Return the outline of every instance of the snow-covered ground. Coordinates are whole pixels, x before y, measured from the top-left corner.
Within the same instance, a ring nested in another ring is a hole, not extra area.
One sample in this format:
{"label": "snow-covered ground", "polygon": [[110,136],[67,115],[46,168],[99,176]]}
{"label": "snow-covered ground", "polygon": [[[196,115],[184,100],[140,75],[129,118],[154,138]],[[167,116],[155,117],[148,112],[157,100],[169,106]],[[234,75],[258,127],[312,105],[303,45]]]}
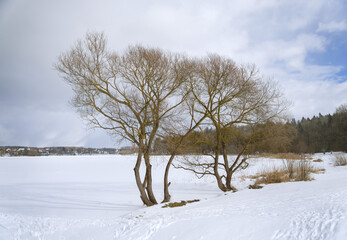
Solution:
{"label": "snow-covered ground", "polygon": [[[240,191],[233,193],[223,193],[217,189],[213,178],[199,179],[189,172],[172,168],[170,176],[171,185],[170,190],[174,201],[200,199],[200,201],[174,208],[162,208],[163,204],[145,208],[141,203],[134,179],[133,169],[136,156],[111,155],[54,157],[0,157],[0,240],[21,239],[156,239],[278,239],[347,239],[347,167],[333,167],[331,154],[315,154],[314,159],[320,158],[325,161],[311,163],[315,166],[326,169],[325,174],[314,174],[315,181],[305,182],[294,182],[268,185],[261,189],[256,190],[246,189],[251,182],[242,176],[252,175],[265,168],[282,164],[282,160],[266,159],[252,159],[248,169],[236,175],[234,182]],[[162,198],[162,186],[161,181],[166,157],[158,156],[153,159],[154,183],[155,194],[160,202]]]}

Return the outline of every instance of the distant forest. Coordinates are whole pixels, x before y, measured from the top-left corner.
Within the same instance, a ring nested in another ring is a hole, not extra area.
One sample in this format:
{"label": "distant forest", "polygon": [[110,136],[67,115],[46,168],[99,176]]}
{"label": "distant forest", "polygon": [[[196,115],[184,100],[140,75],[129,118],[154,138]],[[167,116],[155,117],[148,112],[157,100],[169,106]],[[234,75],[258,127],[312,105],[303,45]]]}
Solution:
{"label": "distant forest", "polygon": [[[347,105],[341,105],[333,115],[329,114],[325,115],[320,114],[311,118],[303,118],[297,121],[294,119],[287,122],[269,122],[259,125],[254,129],[257,133],[248,146],[246,153],[250,154],[261,153],[283,153],[287,152],[302,153],[308,153],[342,151],[347,152]],[[96,154],[130,154],[136,152],[137,149],[133,147],[124,147],[120,150],[111,148],[105,148],[99,149],[93,148],[71,147],[52,147],[48,148],[22,147],[16,147],[0,147],[0,155],[21,156],[71,155]],[[182,146],[180,152],[182,154],[209,154],[213,149],[215,142],[215,131],[211,128],[206,128],[200,131],[193,131]],[[224,136],[229,139],[227,149],[227,154],[237,154],[249,139],[249,132],[253,130],[246,126],[239,126],[224,130]],[[153,154],[170,154],[171,149],[176,137],[173,136],[168,136],[155,139]]]}
{"label": "distant forest", "polygon": [[[249,127],[241,126],[225,129],[224,134],[225,138],[229,138],[227,154],[234,154],[238,153],[246,141],[250,141],[248,133],[253,130],[258,133],[248,146],[247,154],[262,153],[278,153],[282,152],[309,153],[339,151],[347,152],[347,105],[341,105],[333,115],[329,114],[325,115],[320,114],[311,118],[303,118],[300,120],[293,120],[286,122],[269,122],[257,126],[256,129],[250,129]],[[202,130],[193,132],[186,141],[181,150],[181,153],[197,153],[208,154],[212,151],[215,137],[214,130],[207,128]],[[168,137],[158,138],[155,142],[154,149],[154,153],[161,154],[169,154],[171,145],[175,138],[174,136],[166,136]]]}
{"label": "distant forest", "polygon": [[311,152],[342,151],[347,152],[347,106],[345,106],[340,108],[332,115],[329,114],[324,116],[320,114],[318,116],[311,119],[307,118],[308,119],[303,118],[299,121],[295,122],[293,120],[292,124],[295,128],[297,135],[294,139],[292,143],[291,150],[294,152]]}

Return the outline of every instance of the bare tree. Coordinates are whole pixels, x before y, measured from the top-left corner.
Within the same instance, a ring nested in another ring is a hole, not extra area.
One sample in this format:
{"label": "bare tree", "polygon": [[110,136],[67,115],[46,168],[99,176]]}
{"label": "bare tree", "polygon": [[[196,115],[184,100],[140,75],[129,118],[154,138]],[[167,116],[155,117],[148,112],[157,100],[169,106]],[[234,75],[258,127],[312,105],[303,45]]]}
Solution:
{"label": "bare tree", "polygon": [[[158,49],[146,48],[139,46],[131,46],[121,55],[108,51],[106,47],[106,41],[103,34],[95,33],[88,33],[83,41],[79,41],[71,50],[61,55],[55,67],[72,87],[75,93],[72,104],[80,112],[81,116],[93,126],[107,130],[112,134],[118,135],[137,145],[138,155],[134,170],[136,182],[142,200],[145,205],[150,206],[157,203],[152,187],[152,168],[150,157],[153,143],[157,135],[161,130],[165,122],[177,115],[178,107],[185,101],[186,95],[181,88],[185,80],[182,68],[182,60],[180,56],[164,52]],[[145,174],[141,178],[140,167],[143,161],[145,166]]]}
{"label": "bare tree", "polygon": [[[104,34],[91,33],[86,35],[85,39],[79,42],[69,51],[61,55],[55,67],[72,87],[75,93],[72,104],[91,125],[107,130],[112,134],[118,135],[136,145],[138,150],[137,160],[134,169],[135,179],[143,203],[148,206],[157,204],[152,185],[152,168],[150,157],[154,142],[158,137],[165,138],[171,141],[170,156],[166,166],[164,177],[164,202],[170,200],[168,175],[170,167],[176,155],[185,147],[184,142],[190,134],[202,125],[213,127],[216,133],[215,139],[207,138],[212,150],[209,154],[214,161],[205,163],[185,162],[190,167],[179,166],[191,170],[200,175],[212,174],[216,177],[219,188],[224,191],[232,190],[231,181],[232,174],[246,163],[247,147],[256,135],[254,131],[250,131],[244,144],[238,153],[236,159],[232,160],[227,156],[227,147],[232,135],[237,133],[232,126],[241,125],[247,125],[253,130],[257,124],[272,120],[283,110],[278,92],[272,85],[261,80],[253,66],[238,66],[230,60],[216,55],[211,55],[202,59],[192,59],[164,52],[158,49],[146,48],[139,46],[131,46],[122,54],[113,53],[107,50]],[[143,162],[145,173],[141,176],[140,168]],[[218,173],[223,170],[223,174]]]}
{"label": "bare tree", "polygon": [[[270,120],[276,120],[284,110],[286,106],[282,100],[281,95],[274,85],[269,82],[264,81],[259,75],[254,66],[239,66],[229,59],[221,57],[217,55],[210,55],[200,61],[199,66],[196,71],[197,77],[191,90],[191,94],[196,102],[195,107],[195,112],[207,116],[206,120],[203,124],[214,129],[215,133],[215,139],[211,142],[211,136],[200,137],[199,141],[201,141],[211,146],[212,152],[208,153],[212,161],[201,160],[185,160],[174,166],[192,171],[197,175],[201,177],[208,175],[212,175],[216,178],[218,186],[222,191],[227,191],[234,190],[231,181],[233,175],[238,169],[247,167],[247,153],[248,147],[257,135],[256,126],[264,123]],[[248,132],[242,146],[238,151],[236,157],[227,156],[227,150],[228,144],[238,133],[233,126],[248,126]]]}
{"label": "bare tree", "polygon": [[[185,143],[185,141],[196,128],[198,128],[207,116],[206,112],[202,114],[197,114],[194,107],[196,103],[195,100],[189,97],[192,91],[192,87],[191,82],[194,78],[194,68],[188,68],[190,73],[186,74],[188,80],[188,84],[186,93],[189,94],[183,106],[185,111],[184,112],[185,121],[174,121],[175,125],[170,128],[166,129],[165,135],[160,136],[165,139],[167,144],[167,150],[169,151],[170,155],[168,162],[167,162],[164,174],[164,198],[162,202],[169,202],[171,198],[169,191],[169,187],[171,183],[169,181],[169,171],[172,164],[177,154],[184,153],[184,149],[188,146]],[[191,64],[188,65],[192,66]]]}

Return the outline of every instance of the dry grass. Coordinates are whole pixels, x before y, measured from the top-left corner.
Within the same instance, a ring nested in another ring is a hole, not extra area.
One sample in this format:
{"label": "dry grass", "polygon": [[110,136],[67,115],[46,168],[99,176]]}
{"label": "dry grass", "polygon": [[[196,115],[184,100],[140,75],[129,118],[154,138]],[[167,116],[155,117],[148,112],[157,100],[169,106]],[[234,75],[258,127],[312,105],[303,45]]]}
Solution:
{"label": "dry grass", "polygon": [[308,181],[313,179],[310,176],[310,175],[313,171],[313,168],[310,161],[309,161],[304,158],[300,160],[295,168],[295,174],[293,175],[295,179],[295,181]]}
{"label": "dry grass", "polygon": [[249,184],[249,189],[260,189],[264,187],[260,185],[259,185],[255,183],[256,184],[250,185]]}
{"label": "dry grass", "polygon": [[292,160],[288,159],[283,161],[283,167],[273,167],[270,169],[264,169],[258,174],[254,176],[251,176],[252,179],[256,179],[254,185],[250,185],[249,188],[254,189],[260,184],[268,184],[285,182],[294,181],[308,181],[313,180],[310,173],[324,173],[325,169],[318,169],[312,166],[310,161],[303,157],[299,160]]}
{"label": "dry grass", "polygon": [[347,159],[345,155],[341,153],[342,154],[336,154],[334,157],[334,166],[346,166],[347,164]]}
{"label": "dry grass", "polygon": [[323,160],[321,159],[317,159],[313,160],[313,162],[323,162]]}
{"label": "dry grass", "polygon": [[279,159],[293,159],[298,160],[302,158],[303,157],[299,154],[293,153],[275,153],[277,154],[271,153],[263,153],[258,156],[260,157],[268,158]]}
{"label": "dry grass", "polygon": [[287,182],[291,179],[288,177],[288,173],[284,168],[280,168],[274,167],[272,169],[268,170],[262,170],[260,174],[257,176],[256,177],[255,185],[264,184],[269,184],[276,183]]}
{"label": "dry grass", "polygon": [[297,160],[289,159],[282,159],[282,161],[284,165],[284,166],[288,173],[288,177],[291,178],[293,178],[295,170],[295,161]]}
{"label": "dry grass", "polygon": [[326,170],[327,169],[321,168],[313,168],[312,171],[312,173],[319,174],[324,174]]}
{"label": "dry grass", "polygon": [[176,202],[168,203],[161,207],[164,208],[169,208],[167,207],[171,208],[184,206],[188,203],[191,203],[201,201],[198,199],[193,199],[195,200],[190,200],[186,201]]}

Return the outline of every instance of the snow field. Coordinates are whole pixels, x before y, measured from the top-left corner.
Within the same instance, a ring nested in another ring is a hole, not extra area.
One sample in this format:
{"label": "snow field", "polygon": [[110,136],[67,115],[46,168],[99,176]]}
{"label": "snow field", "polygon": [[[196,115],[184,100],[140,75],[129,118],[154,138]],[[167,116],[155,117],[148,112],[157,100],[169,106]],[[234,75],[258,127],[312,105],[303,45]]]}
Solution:
{"label": "snow field", "polygon": [[[147,208],[142,205],[137,192],[132,170],[136,156],[85,156],[0,158],[0,239],[147,239],[342,239],[347,239],[347,167],[332,167],[332,155],[315,154],[314,159],[321,158],[323,163],[312,163],[313,166],[326,169],[326,173],[313,175],[316,180],[308,182],[295,182],[267,185],[263,189],[253,190],[246,188],[252,181],[241,177],[247,175],[252,175],[265,168],[283,164],[281,160],[263,158],[250,160],[250,167],[244,172],[237,173],[234,182],[240,191],[233,193],[223,193],[216,188],[213,178],[199,179],[189,172],[172,168],[170,174],[172,201],[199,199],[201,201],[174,208],[164,208],[160,205]],[[158,202],[162,197],[162,188],[161,181],[166,156],[153,157],[154,187]]]}

